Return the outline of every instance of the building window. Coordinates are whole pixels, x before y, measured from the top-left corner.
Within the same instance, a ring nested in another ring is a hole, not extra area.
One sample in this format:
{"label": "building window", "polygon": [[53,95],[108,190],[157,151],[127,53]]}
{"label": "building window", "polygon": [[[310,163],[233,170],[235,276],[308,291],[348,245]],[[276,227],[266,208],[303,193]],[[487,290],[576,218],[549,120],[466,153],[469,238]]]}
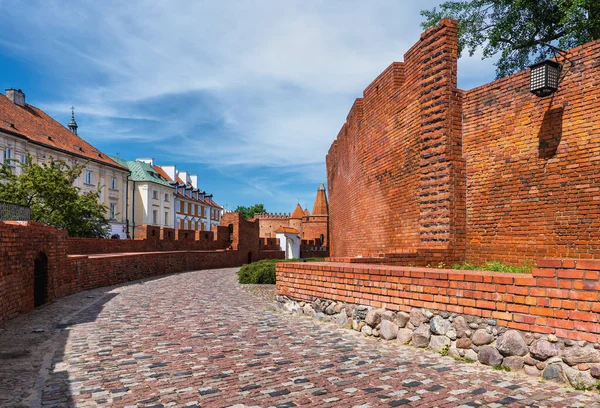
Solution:
{"label": "building window", "polygon": [[169,212],[165,212],[164,225],[167,226],[168,226]]}
{"label": "building window", "polygon": [[116,203],[110,203],[109,212],[109,216],[111,220],[112,220],[116,219],[117,211],[116,207]]}
{"label": "building window", "polygon": [[157,210],[153,210],[153,224],[158,224],[158,212]]}
{"label": "building window", "polygon": [[169,194],[167,194],[169,193],[165,194],[164,202],[165,200],[165,202],[169,202]]}
{"label": "building window", "polygon": [[25,153],[21,155],[21,163],[23,164],[27,164],[28,162],[28,157],[26,153]]}
{"label": "building window", "polygon": [[13,158],[13,149],[11,148],[6,148],[4,151],[4,160],[5,162]]}
{"label": "building window", "polygon": [[110,189],[115,190],[117,190],[117,178],[115,177],[111,177],[110,182]]}
{"label": "building window", "polygon": [[158,192],[157,190],[153,190],[153,199],[158,199]]}
{"label": "building window", "polygon": [[93,178],[92,171],[88,170],[86,170],[85,173],[85,184],[87,184],[91,185],[93,182]]}

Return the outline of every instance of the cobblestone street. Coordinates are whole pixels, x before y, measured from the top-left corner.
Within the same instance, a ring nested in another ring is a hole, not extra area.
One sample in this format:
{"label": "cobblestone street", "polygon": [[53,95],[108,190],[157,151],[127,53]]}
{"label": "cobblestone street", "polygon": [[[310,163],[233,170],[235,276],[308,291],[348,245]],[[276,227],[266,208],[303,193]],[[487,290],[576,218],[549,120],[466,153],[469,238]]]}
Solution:
{"label": "cobblestone street", "polygon": [[[427,351],[362,337],[358,333],[283,313],[259,296],[243,289],[236,281],[236,268],[185,273],[116,287],[97,296],[89,305],[59,325],[50,370],[38,383],[41,400],[34,397],[25,406],[40,404],[44,407],[65,406],[136,406],[140,407],[187,406],[217,407],[234,406],[288,407],[299,406],[365,407],[386,406],[441,407],[508,407],[535,406],[539,407],[598,406],[599,394],[595,391],[579,392],[553,383],[457,361]],[[18,333],[8,337],[10,330],[0,336],[3,342],[19,342]],[[35,311],[37,319],[52,308]],[[11,392],[5,389],[0,391],[0,398]],[[7,376],[7,371],[0,371],[0,376]],[[58,302],[70,302],[69,297]]]}

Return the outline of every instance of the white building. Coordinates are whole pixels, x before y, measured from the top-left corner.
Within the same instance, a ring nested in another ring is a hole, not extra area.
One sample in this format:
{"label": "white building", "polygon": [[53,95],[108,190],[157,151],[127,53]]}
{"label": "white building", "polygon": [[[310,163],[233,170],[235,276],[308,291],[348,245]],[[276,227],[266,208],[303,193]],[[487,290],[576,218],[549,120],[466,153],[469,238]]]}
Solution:
{"label": "white building", "polygon": [[154,166],[157,171],[174,187],[175,206],[174,217],[174,222],[175,228],[193,230],[210,231],[212,226],[219,225],[222,217],[222,208],[213,200],[213,196],[198,188],[198,176],[184,171],[178,171],[175,165],[169,165],[167,166]]}
{"label": "white building", "polygon": [[300,259],[300,247],[301,241],[299,233],[296,229],[288,227],[279,227],[275,232],[277,240],[279,238],[280,249],[285,252],[285,259]]}

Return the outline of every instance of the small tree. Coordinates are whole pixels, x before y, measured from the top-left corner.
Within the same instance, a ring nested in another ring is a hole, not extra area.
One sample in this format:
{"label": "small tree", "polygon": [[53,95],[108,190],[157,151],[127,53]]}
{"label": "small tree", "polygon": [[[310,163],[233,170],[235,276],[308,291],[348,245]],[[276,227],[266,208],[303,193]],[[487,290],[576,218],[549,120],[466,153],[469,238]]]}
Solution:
{"label": "small tree", "polygon": [[256,213],[257,214],[266,213],[266,210],[263,204],[256,204],[254,205],[249,207],[243,206],[239,206],[233,211],[241,213],[246,219],[250,219],[254,217]]}
{"label": "small tree", "polygon": [[600,38],[600,1],[596,0],[472,0],[468,1],[446,1],[433,9],[420,11],[425,20],[421,25],[426,29],[438,24],[442,18],[458,19],[459,53],[465,48],[472,57],[477,48],[483,47],[483,59],[500,53],[496,73],[498,78],[521,70],[535,62],[554,56],[553,45],[566,49]]}
{"label": "small tree", "polygon": [[[80,188],[72,185],[83,170],[86,164],[77,164],[71,167],[61,160],[51,160],[47,163],[39,164],[32,162],[31,156],[27,155],[26,163],[19,163],[13,160],[5,161],[0,169],[0,179],[5,181],[0,183],[0,200],[11,203],[30,207],[31,220],[67,230],[71,237],[83,237],[98,238],[107,236],[109,224],[105,217],[107,209],[99,200],[100,194],[100,186],[97,190],[81,193]],[[16,163],[21,169],[20,175],[16,175],[12,166]]]}

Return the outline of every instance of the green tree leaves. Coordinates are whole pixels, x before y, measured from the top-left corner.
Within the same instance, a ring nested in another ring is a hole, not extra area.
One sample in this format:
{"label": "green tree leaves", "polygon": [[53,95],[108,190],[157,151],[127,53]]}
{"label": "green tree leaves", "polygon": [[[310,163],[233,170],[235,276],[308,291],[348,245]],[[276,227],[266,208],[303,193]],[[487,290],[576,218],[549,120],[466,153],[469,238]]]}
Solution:
{"label": "green tree leaves", "polygon": [[266,213],[266,210],[263,204],[256,204],[254,205],[249,207],[243,206],[239,206],[233,211],[241,213],[246,219],[250,219],[254,217],[255,213],[256,214]]}
{"label": "green tree leaves", "polygon": [[548,44],[566,49],[600,38],[600,2],[596,0],[472,0],[470,1],[447,1],[432,10],[424,10],[420,13],[426,20],[421,24],[424,29],[437,25],[442,18],[458,19],[459,53],[465,50],[472,56],[480,46],[483,51],[483,58],[488,58],[500,53],[500,58],[496,64],[498,78],[521,70],[534,63],[554,56],[554,52]]}
{"label": "green tree leaves", "polygon": [[[70,167],[63,161],[52,160],[42,164],[32,163],[31,158],[28,154],[26,163],[18,163],[13,160],[4,163],[0,169],[0,179],[5,180],[0,185],[0,200],[30,207],[31,215],[31,220],[67,230],[70,236],[98,238],[107,236],[109,222],[105,219],[106,207],[99,202],[100,193],[100,186],[97,190],[81,193],[80,189],[72,184],[82,172],[85,164],[80,164]],[[16,175],[14,171],[15,165],[21,167],[21,175]]]}

